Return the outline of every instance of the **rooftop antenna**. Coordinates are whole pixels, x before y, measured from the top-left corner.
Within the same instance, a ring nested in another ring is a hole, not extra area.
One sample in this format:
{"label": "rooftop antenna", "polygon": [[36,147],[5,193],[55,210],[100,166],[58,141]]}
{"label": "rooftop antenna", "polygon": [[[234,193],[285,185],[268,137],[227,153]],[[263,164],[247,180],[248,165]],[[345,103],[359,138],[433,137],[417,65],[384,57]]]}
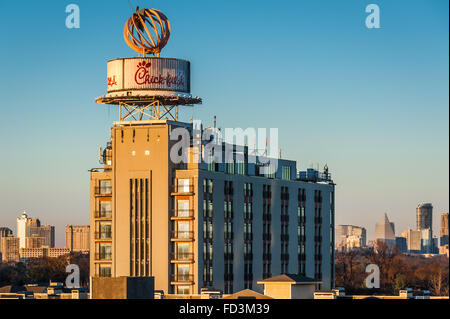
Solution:
{"label": "rooftop antenna", "polygon": [[214,114],[214,128],[216,128],[216,117]]}

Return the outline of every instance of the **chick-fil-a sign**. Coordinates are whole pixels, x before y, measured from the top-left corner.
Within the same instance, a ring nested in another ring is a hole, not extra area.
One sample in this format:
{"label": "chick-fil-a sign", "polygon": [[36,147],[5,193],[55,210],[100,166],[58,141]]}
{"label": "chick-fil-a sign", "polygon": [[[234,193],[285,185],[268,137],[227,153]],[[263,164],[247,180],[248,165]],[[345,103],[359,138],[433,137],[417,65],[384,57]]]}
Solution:
{"label": "chick-fil-a sign", "polygon": [[108,92],[113,92],[124,91],[129,92],[135,90],[148,90],[190,93],[190,65],[189,61],[170,58],[165,58],[141,57],[139,58],[130,58],[116,59],[108,61],[107,76],[107,86]]}
{"label": "chick-fil-a sign", "polygon": [[162,74],[154,75],[150,73],[151,62],[142,61],[137,65],[137,69],[135,75],[135,81],[137,85],[153,84],[165,86],[168,88],[175,87],[184,87],[184,79],[182,75],[178,75],[172,76],[169,73],[164,76]]}

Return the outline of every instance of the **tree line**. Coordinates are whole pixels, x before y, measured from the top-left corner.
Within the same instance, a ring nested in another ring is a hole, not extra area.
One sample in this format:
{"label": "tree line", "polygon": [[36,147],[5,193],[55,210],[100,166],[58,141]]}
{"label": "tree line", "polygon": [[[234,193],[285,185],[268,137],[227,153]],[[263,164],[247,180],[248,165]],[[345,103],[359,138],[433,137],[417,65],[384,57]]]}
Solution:
{"label": "tree line", "polygon": [[78,265],[80,272],[80,285],[86,287],[89,281],[89,254],[73,253],[73,254],[52,258],[47,257],[41,258],[29,259],[25,262],[11,263],[0,263],[0,287],[8,285],[17,286],[22,286],[26,284],[41,283],[48,283],[51,281],[64,283],[69,273],[66,272],[67,265],[72,264]]}
{"label": "tree line", "polygon": [[[335,275],[337,287],[344,287],[349,294],[398,294],[399,290],[407,288],[411,288],[415,290],[429,290],[432,295],[449,296],[449,259],[445,256],[437,256],[428,258],[418,255],[409,255],[401,253],[397,246],[390,247],[383,242],[377,242],[376,249],[366,249],[354,250],[347,252],[338,252],[335,256]],[[369,273],[366,273],[366,266],[370,264],[374,264],[378,266],[380,271],[380,288],[367,289],[365,281]]]}

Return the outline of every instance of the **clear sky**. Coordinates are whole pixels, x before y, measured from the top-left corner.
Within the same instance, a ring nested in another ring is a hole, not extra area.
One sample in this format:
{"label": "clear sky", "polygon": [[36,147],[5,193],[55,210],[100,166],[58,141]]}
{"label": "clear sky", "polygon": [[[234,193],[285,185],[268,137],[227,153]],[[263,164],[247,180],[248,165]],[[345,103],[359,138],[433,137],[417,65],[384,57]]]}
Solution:
{"label": "clear sky", "polygon": [[[64,246],[64,225],[69,224],[87,224],[89,220],[89,168],[98,167],[97,151],[109,138],[111,121],[117,120],[117,110],[94,102],[95,97],[106,94],[106,60],[137,55],[123,41],[123,25],[136,6],[160,9],[169,17],[172,27],[171,38],[161,56],[189,59],[191,63],[193,94],[203,98],[204,104],[184,114],[185,121],[192,115],[210,125],[215,114],[220,127],[278,127],[283,157],[297,160],[300,169],[305,169],[311,163],[328,166],[337,185],[336,224],[352,224],[364,226],[372,240],[376,223],[386,211],[398,234],[409,226],[415,227],[415,208],[421,202],[431,202],[434,207],[434,230],[438,232],[440,212],[449,210],[449,127],[448,0],[345,0],[213,1],[73,0],[33,1],[0,1],[0,80],[1,114],[0,137],[0,225],[15,228],[15,219],[24,209],[33,217],[39,217],[42,223],[56,225],[57,246]],[[71,3],[79,4],[81,12],[81,29],[67,29],[65,7]],[[367,29],[365,7],[372,2],[380,6],[381,29]]]}

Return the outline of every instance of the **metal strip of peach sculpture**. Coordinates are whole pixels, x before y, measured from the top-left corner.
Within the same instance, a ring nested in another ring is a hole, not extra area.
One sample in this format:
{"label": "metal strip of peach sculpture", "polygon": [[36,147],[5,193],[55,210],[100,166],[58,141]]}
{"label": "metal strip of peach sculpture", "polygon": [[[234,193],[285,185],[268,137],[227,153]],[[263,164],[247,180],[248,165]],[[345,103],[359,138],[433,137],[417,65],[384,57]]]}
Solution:
{"label": "metal strip of peach sculpture", "polygon": [[[140,11],[138,6],[135,13],[126,21],[124,29],[124,38],[128,46],[140,54],[144,55],[151,54],[158,57],[162,49],[168,42],[170,35],[170,23],[166,16],[161,11],[154,9],[141,9]],[[156,40],[149,28],[150,27],[156,35]],[[148,28],[146,24],[150,25]]]}

